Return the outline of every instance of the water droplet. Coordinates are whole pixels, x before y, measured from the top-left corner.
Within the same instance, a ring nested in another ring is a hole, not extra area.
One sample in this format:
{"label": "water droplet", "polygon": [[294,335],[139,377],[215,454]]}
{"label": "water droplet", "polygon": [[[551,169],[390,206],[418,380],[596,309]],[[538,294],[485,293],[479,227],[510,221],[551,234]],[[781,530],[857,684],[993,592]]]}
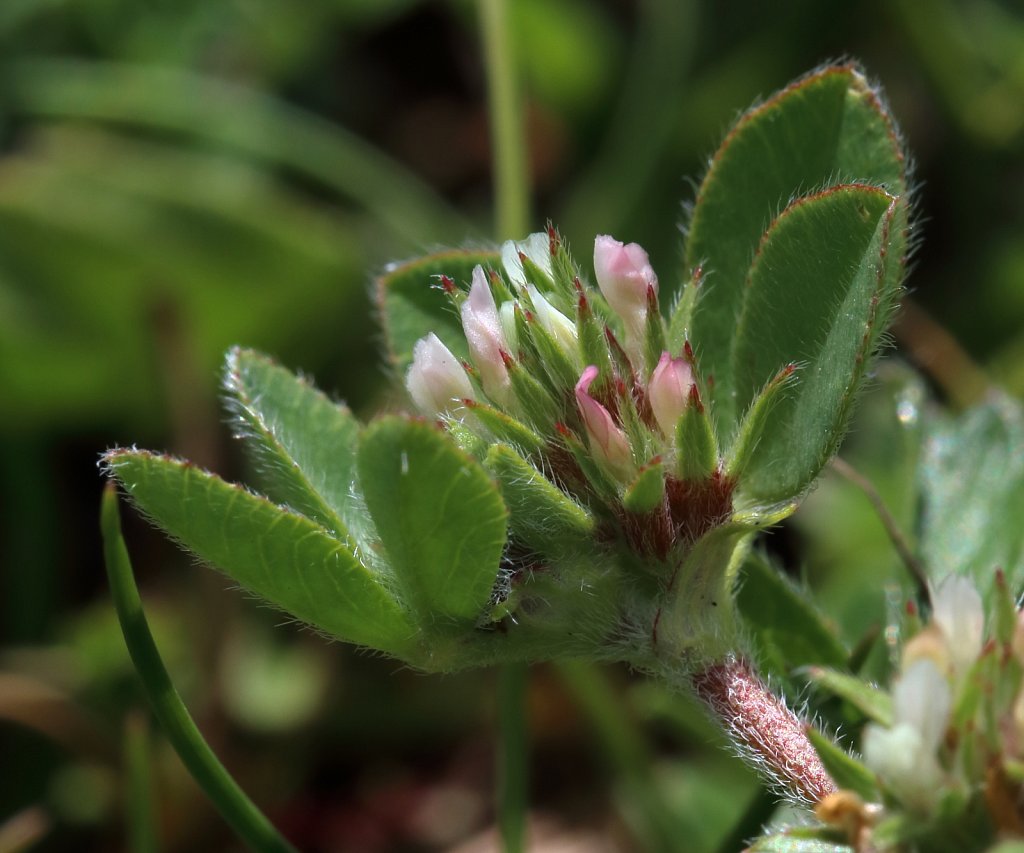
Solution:
{"label": "water droplet", "polygon": [[913,426],[917,422],[919,414],[918,408],[915,402],[907,397],[898,400],[896,413],[897,418],[902,425],[907,426]]}

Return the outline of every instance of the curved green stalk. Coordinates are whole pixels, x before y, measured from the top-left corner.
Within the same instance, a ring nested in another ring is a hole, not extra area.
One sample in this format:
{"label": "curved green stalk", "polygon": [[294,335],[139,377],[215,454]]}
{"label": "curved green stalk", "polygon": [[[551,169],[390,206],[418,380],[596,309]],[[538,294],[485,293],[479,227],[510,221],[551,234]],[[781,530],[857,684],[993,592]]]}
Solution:
{"label": "curved green stalk", "polygon": [[498,715],[500,734],[498,753],[498,820],[504,853],[522,853],[525,849],[525,828],[528,803],[528,735],[525,702],[528,677],[527,664],[506,664],[498,671]]}
{"label": "curved green stalk", "polygon": [[107,572],[118,617],[129,652],[145,691],[168,739],[194,778],[226,820],[250,848],[261,853],[295,853],[294,849],[279,833],[242,790],[213,753],[199,731],[170,680],[148,626],[134,579],[129,556],[122,537],[116,488],[113,483],[107,483],[102,500],[101,523]]}
{"label": "curved green stalk", "polygon": [[130,849],[135,853],[157,853],[158,849],[152,779],[152,759],[150,745],[150,731],[147,718],[138,710],[130,713],[125,723],[124,746],[125,774],[128,786],[126,801],[127,836],[130,841]]}

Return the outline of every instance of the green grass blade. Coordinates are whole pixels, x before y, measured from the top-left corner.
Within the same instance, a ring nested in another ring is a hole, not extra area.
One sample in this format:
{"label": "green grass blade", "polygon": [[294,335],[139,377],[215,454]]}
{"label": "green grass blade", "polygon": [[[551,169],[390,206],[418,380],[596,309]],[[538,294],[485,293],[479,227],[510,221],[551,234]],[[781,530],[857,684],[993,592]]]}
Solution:
{"label": "green grass blade", "polygon": [[294,853],[294,849],[277,831],[269,821],[241,789],[217,758],[203,738],[180,698],[166,670],[149,629],[135,582],[129,556],[121,534],[116,487],[111,482],[105,489],[102,503],[101,522],[107,571],[115,606],[129,652],[146,693],[167,737],[192,775],[225,819],[253,850],[263,853]]}
{"label": "green grass blade", "polygon": [[26,60],[8,68],[11,100],[19,110],[33,114],[104,121],[187,135],[294,171],[359,202],[410,246],[464,239],[473,227],[412,173],[363,140],[340,127],[248,87],[181,70],[165,67],[49,58]]}

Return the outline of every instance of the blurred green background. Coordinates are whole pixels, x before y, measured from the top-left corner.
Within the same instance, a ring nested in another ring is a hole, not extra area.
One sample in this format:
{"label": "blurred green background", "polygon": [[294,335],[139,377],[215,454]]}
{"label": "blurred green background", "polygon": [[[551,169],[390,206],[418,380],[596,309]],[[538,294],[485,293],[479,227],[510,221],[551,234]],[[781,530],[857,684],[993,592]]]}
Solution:
{"label": "blurred green background", "polygon": [[[0,850],[133,850],[124,813],[146,779],[154,790],[163,851],[238,848],[163,741],[153,736],[107,597],[98,540],[99,451],[120,443],[182,454],[234,480],[248,474],[218,406],[218,377],[223,351],[233,343],[266,350],[368,416],[403,401],[383,361],[371,297],[372,279],[388,262],[447,245],[478,244],[492,238],[488,126],[475,4],[414,0],[3,0],[0,11]],[[914,157],[919,248],[909,281],[916,307],[894,333],[902,352],[935,379],[919,387],[898,367],[884,367],[848,450],[909,522],[913,514],[913,443],[872,439],[893,433],[894,399],[969,399],[980,367],[1015,394],[1024,390],[1024,16],[1012,0],[861,0],[847,3],[666,0],[509,0],[524,85],[535,227],[553,219],[586,265],[595,232],[646,246],[664,283],[682,279],[680,225],[708,157],[739,110],[827,59],[857,57],[884,87]],[[427,678],[311,635],[240,594],[126,512],[127,532],[145,601],[175,679],[215,749],[280,827],[303,849],[330,851],[492,850],[493,673]],[[535,671],[529,699],[534,743],[533,823],[547,850],[733,850],[771,816],[774,801],[724,752],[691,705],[623,672],[543,666]],[[886,620],[883,582],[897,576],[890,548],[859,493],[829,478],[804,510],[773,538],[772,548],[816,588],[850,643]]]}

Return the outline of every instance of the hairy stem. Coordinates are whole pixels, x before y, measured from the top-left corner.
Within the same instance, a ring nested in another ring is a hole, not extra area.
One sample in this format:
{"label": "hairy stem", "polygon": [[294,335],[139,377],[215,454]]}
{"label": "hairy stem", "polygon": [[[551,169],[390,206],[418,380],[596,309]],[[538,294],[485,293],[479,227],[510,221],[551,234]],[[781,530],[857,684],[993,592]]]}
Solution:
{"label": "hairy stem", "polygon": [[783,700],[774,694],[745,660],[736,656],[705,666],[692,676],[692,686],[733,740],[738,749],[790,797],[814,804],[837,789],[805,733],[804,723],[788,708]]}

